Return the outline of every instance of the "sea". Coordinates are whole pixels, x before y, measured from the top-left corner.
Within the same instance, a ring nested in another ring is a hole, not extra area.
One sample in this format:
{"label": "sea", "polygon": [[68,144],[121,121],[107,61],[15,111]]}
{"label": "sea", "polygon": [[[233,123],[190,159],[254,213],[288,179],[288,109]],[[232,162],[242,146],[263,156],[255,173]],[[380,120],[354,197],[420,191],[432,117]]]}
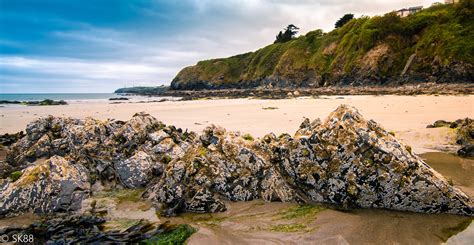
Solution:
{"label": "sea", "polygon": [[[103,102],[110,103],[114,102],[116,103],[120,103],[148,101],[154,101],[159,100],[164,98],[170,100],[175,100],[179,98],[151,96],[142,96],[126,94],[104,93],[27,93],[23,94],[17,93],[18,94],[10,93],[0,93],[0,101],[41,101],[47,99],[58,101],[63,100],[71,104],[82,103]],[[109,101],[110,98],[119,98],[121,97],[125,97],[130,100],[117,101]]]}
{"label": "sea", "polygon": [[93,100],[107,100],[110,98],[119,97],[121,96],[113,93],[29,93],[23,94],[15,93],[17,94],[11,93],[6,94],[0,94],[0,100],[17,101],[39,101],[47,99],[56,100],[74,101]]}

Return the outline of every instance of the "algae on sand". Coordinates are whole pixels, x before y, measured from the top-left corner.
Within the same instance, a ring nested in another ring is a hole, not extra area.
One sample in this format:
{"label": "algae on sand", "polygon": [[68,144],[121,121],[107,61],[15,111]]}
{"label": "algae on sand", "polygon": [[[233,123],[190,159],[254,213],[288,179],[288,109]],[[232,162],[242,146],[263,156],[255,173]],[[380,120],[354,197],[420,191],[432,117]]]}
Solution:
{"label": "algae on sand", "polygon": [[161,233],[149,239],[143,241],[139,244],[153,244],[157,245],[166,244],[185,244],[186,240],[194,233],[196,232],[196,229],[191,226],[183,224],[177,226],[173,229],[172,230]]}
{"label": "algae on sand", "polygon": [[278,224],[280,225],[275,225],[270,227],[271,232],[272,231],[279,232],[291,232],[289,233],[296,232],[306,232],[308,231],[306,226],[302,224]]}
{"label": "algae on sand", "polygon": [[326,210],[327,209],[319,205],[311,204],[299,204],[298,206],[294,207],[292,207],[284,211],[279,213],[280,219],[286,219],[286,220],[299,218],[306,217],[313,217],[320,212],[324,210]]}

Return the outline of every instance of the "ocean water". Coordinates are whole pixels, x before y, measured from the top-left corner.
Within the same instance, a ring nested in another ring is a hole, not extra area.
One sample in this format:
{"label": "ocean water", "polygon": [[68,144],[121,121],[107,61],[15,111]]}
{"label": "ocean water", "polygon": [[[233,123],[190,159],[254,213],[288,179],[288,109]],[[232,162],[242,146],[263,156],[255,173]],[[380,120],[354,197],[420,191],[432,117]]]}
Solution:
{"label": "ocean water", "polygon": [[33,93],[29,94],[0,94],[0,100],[17,101],[40,101],[46,99],[56,100],[75,101],[98,100],[107,100],[114,97],[119,97],[121,96],[113,93],[36,93],[36,94]]}

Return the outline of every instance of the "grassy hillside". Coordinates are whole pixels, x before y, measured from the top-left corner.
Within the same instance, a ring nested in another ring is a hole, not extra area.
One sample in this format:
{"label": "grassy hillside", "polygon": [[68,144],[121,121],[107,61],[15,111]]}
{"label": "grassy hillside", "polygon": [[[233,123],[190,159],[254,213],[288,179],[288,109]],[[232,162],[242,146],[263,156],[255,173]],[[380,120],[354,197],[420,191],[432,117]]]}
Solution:
{"label": "grassy hillside", "polygon": [[[318,30],[312,31],[289,42],[269,45],[256,51],[226,58],[201,61],[194,66],[187,67],[180,71],[172,82],[172,89],[232,88],[237,87],[251,87],[267,85],[286,87],[317,87],[338,84],[377,84],[422,81],[449,82],[473,82],[474,48],[474,0],[466,0],[459,4],[432,7],[405,18],[400,18],[393,13],[370,18],[364,17],[352,20],[342,27],[327,33]],[[405,76],[400,76],[411,54],[416,54],[413,62]]]}

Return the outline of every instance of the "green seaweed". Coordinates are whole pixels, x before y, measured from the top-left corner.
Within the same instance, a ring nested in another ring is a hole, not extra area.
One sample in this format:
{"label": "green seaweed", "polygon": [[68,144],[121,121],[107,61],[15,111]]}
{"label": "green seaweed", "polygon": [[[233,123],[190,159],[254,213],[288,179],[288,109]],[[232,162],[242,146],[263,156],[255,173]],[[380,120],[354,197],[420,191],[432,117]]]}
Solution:
{"label": "green seaweed", "polygon": [[12,181],[13,182],[17,181],[22,175],[22,172],[20,171],[15,171],[11,173],[10,177]]}
{"label": "green seaweed", "polygon": [[170,156],[166,154],[165,154],[162,159],[163,163],[168,164],[170,162],[171,162],[172,159],[171,156]]}
{"label": "green seaweed", "polygon": [[252,135],[248,134],[245,134],[241,137],[244,139],[248,141],[253,141],[254,139]]}
{"label": "green seaweed", "polygon": [[194,233],[196,232],[196,229],[191,226],[183,224],[179,225],[178,225],[173,229],[169,230],[154,236],[148,239],[141,242],[139,243],[142,244],[152,244],[156,245],[173,244],[185,244],[186,240]]}
{"label": "green seaweed", "polygon": [[313,217],[320,212],[326,210],[326,208],[319,205],[311,204],[299,204],[298,206],[294,207],[292,207],[284,211],[279,213],[280,219],[284,219],[288,220],[293,219],[305,217]]}
{"label": "green seaweed", "polygon": [[290,233],[297,232],[306,232],[306,226],[302,224],[279,224],[277,225],[271,226],[270,229],[271,231],[280,232],[286,232]]}

